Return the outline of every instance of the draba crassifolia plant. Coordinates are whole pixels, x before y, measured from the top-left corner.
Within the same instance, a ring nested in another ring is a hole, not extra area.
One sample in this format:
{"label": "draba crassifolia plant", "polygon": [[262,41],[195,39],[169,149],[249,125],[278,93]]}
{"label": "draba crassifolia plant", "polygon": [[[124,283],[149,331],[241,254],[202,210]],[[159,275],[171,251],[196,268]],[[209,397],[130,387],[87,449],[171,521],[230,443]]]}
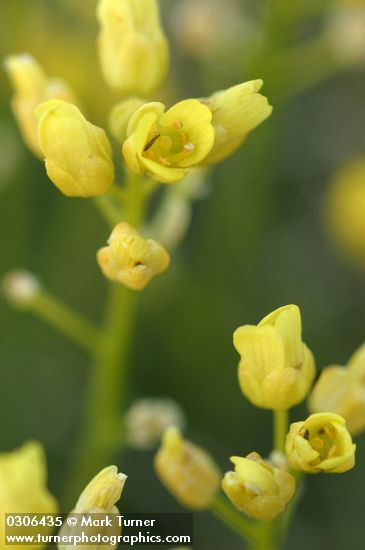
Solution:
{"label": "draba crassifolia plant", "polygon": [[[83,425],[67,485],[68,503],[74,503],[73,512],[115,511],[127,477],[109,463],[128,446],[147,450],[162,440],[154,460],[155,472],[167,489],[184,507],[196,511],[208,509],[255,549],[281,548],[298,499],[303,493],[305,474],[346,472],[354,466],[356,446],[351,439],[365,428],[365,354],[362,346],[344,367],[335,365],[325,369],[312,389],[316,373],[314,356],[302,339],[301,312],[296,305],[285,305],[268,314],[256,325],[241,325],[233,334],[233,344],[239,355],[238,382],[243,395],[256,407],[273,411],[273,448],[267,459],[256,450],[230,457],[231,467],[225,474],[207,452],[181,435],[187,423],[182,409],[171,399],[143,399],[129,406],[127,381],[128,353],[133,337],[138,292],[147,292],[155,277],[169,277],[168,268],[174,260],[174,250],[187,232],[194,199],[199,196],[214,165],[225,161],[273,111],[268,99],[260,93],[264,83],[259,76],[204,97],[183,99],[171,105],[149,99],[163,86],[170,64],[170,47],[161,22],[158,0],[98,0],[96,13],[99,29],[97,48],[101,72],[106,83],[121,99],[112,109],[103,129],[89,120],[78,94],[67,82],[48,76],[39,62],[29,53],[7,55],[4,66],[13,87],[11,108],[26,146],[43,162],[49,179],[63,195],[91,200],[106,221],[105,243],[95,243],[95,268],[100,269],[109,287],[104,319],[99,327],[54,296],[33,273],[17,269],[3,276],[2,293],[14,306],[40,316],[83,349],[91,361]],[[60,508],[47,488],[45,456],[40,443],[29,441],[18,450],[0,455],[0,513],[39,511],[54,513]],[[273,56],[280,61],[280,41],[272,41],[274,25],[267,25],[267,45],[255,42],[264,54],[256,56],[257,71],[265,68],[271,39]],[[268,82],[274,99],[312,84],[311,77],[290,87],[290,83]],[[289,424],[289,410],[309,397],[310,417]],[[339,238],[355,255],[365,247],[351,234],[351,221],[346,233],[338,229]],[[328,200],[344,215],[354,207],[341,202],[342,179]],[[359,163],[347,177],[355,179],[364,167]],[[208,28],[198,28],[190,36],[204,31],[205,44],[209,44]],[[276,23],[283,13],[272,5]],[[290,18],[283,16],[283,33]],[[183,40],[184,28],[179,29],[179,40]],[[189,42],[190,51],[199,51]],[[235,32],[235,47],[240,43]]]}

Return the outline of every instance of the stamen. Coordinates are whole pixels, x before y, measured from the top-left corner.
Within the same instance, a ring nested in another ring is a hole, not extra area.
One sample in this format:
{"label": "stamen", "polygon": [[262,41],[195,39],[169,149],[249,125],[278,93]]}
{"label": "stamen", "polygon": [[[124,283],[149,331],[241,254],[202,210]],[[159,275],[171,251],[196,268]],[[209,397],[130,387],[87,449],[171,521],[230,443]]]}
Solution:
{"label": "stamen", "polygon": [[330,439],[334,439],[336,435],[336,431],[334,427],[330,425],[326,425],[324,428],[325,432]]}
{"label": "stamen", "polygon": [[338,450],[336,445],[334,443],[330,449],[328,453],[328,457],[331,458],[338,455],[337,450]]}
{"label": "stamen", "polygon": [[144,153],[145,152],[152,147],[155,142],[160,136],[160,134],[156,134],[158,135],[153,136],[151,140],[147,143],[144,149]]}
{"label": "stamen", "polygon": [[180,121],[178,120],[173,123],[173,127],[178,130],[181,130],[183,127],[183,123]]}
{"label": "stamen", "polygon": [[172,164],[166,159],[168,158],[159,157],[159,161],[166,166],[170,166]]}
{"label": "stamen", "polygon": [[194,145],[192,143],[188,143],[183,146],[185,147],[183,147],[186,152],[188,152],[188,153],[193,151],[194,149]]}

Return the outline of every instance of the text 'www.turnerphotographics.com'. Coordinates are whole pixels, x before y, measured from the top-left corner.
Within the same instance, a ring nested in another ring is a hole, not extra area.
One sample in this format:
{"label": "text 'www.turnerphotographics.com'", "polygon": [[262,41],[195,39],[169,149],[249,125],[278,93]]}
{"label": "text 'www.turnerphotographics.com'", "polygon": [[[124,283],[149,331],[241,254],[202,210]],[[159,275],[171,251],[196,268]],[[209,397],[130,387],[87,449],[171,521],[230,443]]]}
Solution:
{"label": "text 'www.turnerphotographics.com'", "polygon": [[97,544],[110,545],[150,545],[193,544],[193,515],[188,513],[178,514],[130,514],[80,513],[60,514],[24,513],[22,514],[6,514],[5,523],[5,545],[32,545],[36,544],[63,545],[93,545]]}

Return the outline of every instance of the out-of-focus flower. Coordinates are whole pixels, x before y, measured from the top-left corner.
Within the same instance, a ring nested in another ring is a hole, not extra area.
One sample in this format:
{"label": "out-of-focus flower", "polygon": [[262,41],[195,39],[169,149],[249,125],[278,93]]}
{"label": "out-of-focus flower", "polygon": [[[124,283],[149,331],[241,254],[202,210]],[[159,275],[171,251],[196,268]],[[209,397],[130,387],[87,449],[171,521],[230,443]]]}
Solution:
{"label": "out-of-focus flower", "polygon": [[215,93],[208,98],[200,99],[204,104],[208,106],[212,113],[212,123],[214,128],[215,136],[214,146],[207,157],[203,160],[205,164],[219,162],[234,152],[244,141],[249,133],[272,114],[272,107],[270,106],[266,97],[258,93],[263,84],[263,80],[252,80]]}
{"label": "out-of-focus flower", "polygon": [[169,398],[144,398],[134,402],[126,413],[125,418],[128,440],[130,446],[138,449],[149,449],[154,447],[159,441],[163,433],[171,424],[183,429],[185,426],[185,416],[180,406],[173,400]]}
{"label": "out-of-focus flower", "polygon": [[37,130],[37,121],[33,110],[41,103],[47,100],[54,99],[59,99],[75,103],[76,101],[74,94],[68,85],[63,81],[59,79],[48,78],[43,69],[35,59],[30,54],[21,54],[17,55],[10,55],[5,58],[5,69],[11,80],[15,92],[11,102],[12,108],[23,138],[26,144],[37,157],[43,157],[38,143]]}
{"label": "out-of-focus flower", "polygon": [[247,325],[238,328],[234,334],[234,346],[241,356],[238,374],[241,389],[245,396],[256,406],[276,410],[282,410],[287,409],[297,404],[304,399],[310,388],[315,374],[315,366],[312,353],[302,341],[301,334],[301,317],[299,308],[295,305],[289,305],[280,308],[271,313],[261,320],[257,326]]}
{"label": "out-of-focus flower", "polygon": [[51,180],[65,195],[82,197],[97,196],[107,193],[114,180],[114,167],[111,146],[104,130],[88,122],[76,106],[60,100],[50,100],[38,106],[35,112],[38,119],[38,132],[39,144],[45,159],[46,172]]}
{"label": "out-of-focus flower", "polygon": [[192,56],[205,61],[212,59],[226,59],[239,49],[243,53],[248,45],[252,45],[257,36],[257,29],[246,12],[244,15],[237,0],[200,0],[180,0],[173,3],[169,20],[171,28],[171,34],[181,50]]}
{"label": "out-of-focus flower", "polygon": [[314,413],[327,411],[338,414],[344,418],[348,429],[353,436],[358,434],[365,430],[365,343],[351,357],[346,367],[334,365],[328,367],[323,370],[309,397],[309,410]]}
{"label": "out-of-focus flower", "polygon": [[288,462],[285,454],[280,451],[276,450],[272,450],[267,461],[273,466],[283,471],[289,471]]}
{"label": "out-of-focus flower", "polygon": [[332,54],[338,62],[346,66],[361,65],[365,65],[365,1],[348,0],[344,6],[339,6],[333,10],[329,10],[324,31],[324,35],[326,38]]}
{"label": "out-of-focus flower", "polygon": [[[0,534],[1,548],[4,548],[3,542],[5,539],[5,524],[4,519],[6,513],[43,513],[55,514],[58,510],[57,502],[47,489],[47,476],[46,459],[42,446],[36,442],[31,441],[26,443],[20,448],[12,452],[0,454],[0,515],[1,519],[0,524]],[[33,549],[42,548],[43,544],[32,545]],[[12,548],[16,550],[21,550],[24,546],[16,545]],[[43,535],[47,533],[42,529]],[[53,529],[49,529],[50,534]]]}
{"label": "out-of-focus flower", "polygon": [[286,439],[286,445],[285,449],[289,465],[292,470],[301,471],[313,474],[321,472],[330,473],[342,473],[352,468],[355,464],[355,454],[356,446],[352,441],[351,436],[346,427],[345,421],[341,416],[326,412],[324,413],[317,413],[310,416],[305,420],[291,424],[289,432]]}
{"label": "out-of-focus flower", "polygon": [[[127,476],[122,473],[118,473],[117,466],[109,466],[100,471],[90,482],[82,492],[70,516],[74,514],[98,514],[102,520],[104,514],[119,514],[119,511],[115,504],[120,499]],[[86,533],[88,537],[106,534],[115,536],[120,534],[121,530],[118,524],[111,521],[112,525],[98,526],[93,525],[84,527],[79,524],[79,522],[74,525],[65,521],[60,531],[60,536],[70,537],[82,534],[82,531]],[[78,548],[85,550],[89,549],[96,550],[107,548],[115,548],[118,544],[87,545],[77,544]],[[58,545],[59,550],[71,550],[76,547],[73,545]]]}
{"label": "out-of-focus flower", "polygon": [[101,25],[98,44],[100,61],[105,80],[111,88],[124,93],[133,93],[147,96],[162,84],[167,72],[169,59],[168,44],[161,26],[157,0],[100,0],[97,9],[98,18]]}
{"label": "out-of-focus flower", "polygon": [[325,196],[324,208],[325,222],[329,236],[332,239],[339,249],[349,260],[365,269],[365,157],[354,160],[343,167],[335,176]]}
{"label": "out-of-focus flower", "polygon": [[7,300],[16,306],[23,307],[27,307],[27,305],[31,304],[40,292],[40,282],[34,274],[24,270],[10,271],[3,279],[1,283],[2,291]]}
{"label": "out-of-focus flower", "polygon": [[174,250],[184,237],[188,229],[191,220],[192,212],[192,201],[205,198],[208,194],[210,189],[208,178],[209,178],[209,167],[200,167],[190,170],[184,179],[175,185],[170,187],[163,197],[159,207],[154,216],[151,224],[149,230],[154,238],[155,238],[170,250]]}
{"label": "out-of-focus flower", "polygon": [[109,119],[109,127],[112,134],[121,145],[127,137],[127,129],[129,120],[134,113],[145,103],[142,99],[134,97],[133,98],[127,99],[115,105],[110,114]]}
{"label": "out-of-focus flower", "polygon": [[212,114],[209,108],[196,99],[188,99],[178,103],[165,112],[165,106],[161,103],[155,102],[147,103],[140,108],[130,119],[127,130],[128,139],[123,143],[123,155],[130,170],[140,175],[146,172],[153,178],[164,183],[174,183],[182,179],[185,175],[187,170],[201,163],[207,156],[213,147],[214,139],[214,130],[211,122]]}
{"label": "out-of-focus flower", "polygon": [[221,476],[217,467],[209,455],[203,450],[193,444],[189,441],[183,439],[179,430],[175,427],[169,427],[164,434],[161,446],[155,458],[155,469],[161,481],[180,503],[186,507],[197,510],[202,510],[208,508],[214,496],[218,489]]}
{"label": "out-of-focus flower", "polygon": [[168,267],[170,260],[168,253],[160,244],[150,239],[146,239],[138,232],[127,223],[121,222],[113,230],[108,241],[108,246],[100,249],[97,254],[97,261],[104,275],[111,281],[121,283],[133,290],[142,290],[150,281],[155,276],[164,272]]}
{"label": "out-of-focus flower", "polygon": [[263,521],[270,521],[283,512],[295,493],[296,484],[293,476],[287,472],[274,467],[270,464],[262,459],[258,453],[254,452],[244,457],[231,457],[231,461],[235,467],[234,471],[230,471],[225,474],[222,483],[222,487],[227,496],[236,507],[250,517]]}

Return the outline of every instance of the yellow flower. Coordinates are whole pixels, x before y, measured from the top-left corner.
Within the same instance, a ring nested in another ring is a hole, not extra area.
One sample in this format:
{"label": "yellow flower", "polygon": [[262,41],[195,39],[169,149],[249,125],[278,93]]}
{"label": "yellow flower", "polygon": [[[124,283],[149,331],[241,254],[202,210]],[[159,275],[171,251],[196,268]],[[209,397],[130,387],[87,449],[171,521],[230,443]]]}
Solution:
{"label": "yellow flower", "polygon": [[234,346],[241,356],[238,373],[240,387],[245,396],[255,405],[262,408],[277,410],[287,409],[297,404],[304,399],[310,388],[315,374],[314,360],[311,352],[301,340],[301,317],[299,308],[295,305],[287,305],[276,310],[261,320],[257,326],[247,325],[238,328],[234,334]]}
{"label": "yellow flower", "polygon": [[157,0],[100,0],[97,9],[98,18],[101,25],[98,44],[100,62],[104,77],[108,85],[114,90],[125,93],[135,93],[147,96],[162,84],[167,72],[169,61],[169,53],[168,44],[161,26]]}
{"label": "yellow flower", "polygon": [[179,430],[175,427],[169,427],[165,432],[163,436],[162,444],[155,458],[155,469],[161,481],[182,505],[188,508],[199,510],[208,508],[213,498],[219,487],[220,477],[220,472],[215,464],[207,453],[190,442],[183,439]]}
{"label": "yellow flower", "polygon": [[222,482],[222,487],[227,496],[236,507],[250,517],[263,521],[270,521],[283,512],[295,493],[296,484],[293,476],[287,472],[274,467],[262,459],[258,453],[254,452],[244,457],[231,457],[231,462],[235,465],[235,470],[226,473]]}
{"label": "yellow flower", "polygon": [[110,114],[109,119],[109,127],[112,134],[121,145],[127,137],[127,128],[130,117],[146,102],[138,98],[134,97],[123,101],[115,105]]}
{"label": "yellow flower", "polygon": [[60,100],[50,100],[38,106],[35,112],[38,119],[38,132],[39,144],[45,159],[46,172],[51,180],[65,195],[82,197],[97,196],[107,193],[114,180],[114,169],[111,146],[104,130],[87,121],[76,106]]}
{"label": "yellow flower", "polygon": [[168,267],[170,259],[168,254],[164,248],[158,243],[150,239],[146,239],[134,229],[126,223],[121,222],[113,230],[108,241],[109,246],[99,249],[97,256],[98,263],[104,275],[111,281],[121,283],[133,290],[142,290],[150,281],[154,276],[160,274],[165,271]]}
{"label": "yellow flower", "polygon": [[165,106],[157,102],[145,103],[130,119],[127,130],[128,139],[123,143],[123,155],[130,170],[140,175],[146,172],[153,178],[164,183],[174,183],[184,177],[188,168],[195,166],[203,161],[210,151],[214,142],[214,130],[211,123],[212,115],[210,109],[195,99],[188,99],[178,103],[165,112]]}
{"label": "yellow flower", "polygon": [[[127,476],[121,473],[118,473],[117,466],[109,466],[100,471],[88,484],[81,494],[74,509],[70,514],[100,514],[97,519],[103,519],[103,514],[119,514],[119,510],[115,505],[120,498]],[[93,526],[82,527],[81,525],[71,526],[65,521],[59,533],[61,537],[80,536],[84,531],[89,537],[100,534],[100,535],[117,536],[122,532],[117,522],[111,521],[112,525],[101,528]],[[107,547],[114,549],[115,545],[93,545],[91,546],[78,544],[79,550],[96,550]],[[59,550],[71,550],[76,547],[72,545],[58,545]]]}
{"label": "yellow flower", "polygon": [[309,410],[314,413],[327,411],[338,414],[344,418],[348,429],[353,436],[357,435],[365,429],[365,343],[352,355],[346,368],[336,365],[328,367],[323,370],[310,395],[309,400]]}
{"label": "yellow flower", "polygon": [[341,169],[336,175],[329,188],[325,197],[325,221],[329,235],[342,253],[351,261],[365,269],[365,158],[363,157],[352,161]]}
{"label": "yellow flower", "polygon": [[[7,513],[57,513],[58,509],[57,502],[47,489],[46,482],[46,459],[42,447],[36,442],[31,441],[26,443],[20,448],[12,452],[0,454],[0,533],[0,548],[6,548],[3,546],[4,536],[4,515]],[[20,550],[24,547],[16,545],[12,547],[16,550]],[[40,548],[44,545],[32,545],[31,548],[36,549]],[[53,531],[50,527],[49,534]],[[43,529],[42,534],[47,534]]]}
{"label": "yellow flower", "polygon": [[96,509],[108,513],[118,513],[118,509],[115,505],[120,498],[127,476],[122,473],[118,473],[117,466],[109,466],[100,471],[89,483],[82,492],[78,500],[74,510],[75,513],[83,513],[92,511]]}
{"label": "yellow flower", "polygon": [[234,152],[243,142],[246,138],[249,132],[255,128],[271,115],[272,109],[266,97],[258,93],[263,84],[263,80],[252,80],[215,93],[211,97],[200,100],[212,111],[213,116],[212,121],[215,133],[215,139],[214,146],[209,155],[205,158],[204,163],[214,163],[219,162]]}
{"label": "yellow flower", "polygon": [[22,54],[18,55],[10,55],[5,58],[5,69],[9,76],[15,92],[11,102],[13,112],[21,132],[23,139],[26,144],[35,155],[41,158],[42,153],[39,147],[37,133],[37,121],[34,115],[34,109],[41,103],[47,100],[55,98],[76,103],[74,95],[72,91],[64,81],[57,79],[49,79],[39,64],[30,54]]}
{"label": "yellow flower", "polygon": [[293,423],[287,436],[285,449],[289,465],[292,470],[301,471],[314,474],[319,472],[332,473],[342,473],[352,468],[355,464],[355,455],[356,445],[352,443],[351,437],[346,427],[345,421],[341,416],[327,412],[314,414],[310,416],[304,421]]}

